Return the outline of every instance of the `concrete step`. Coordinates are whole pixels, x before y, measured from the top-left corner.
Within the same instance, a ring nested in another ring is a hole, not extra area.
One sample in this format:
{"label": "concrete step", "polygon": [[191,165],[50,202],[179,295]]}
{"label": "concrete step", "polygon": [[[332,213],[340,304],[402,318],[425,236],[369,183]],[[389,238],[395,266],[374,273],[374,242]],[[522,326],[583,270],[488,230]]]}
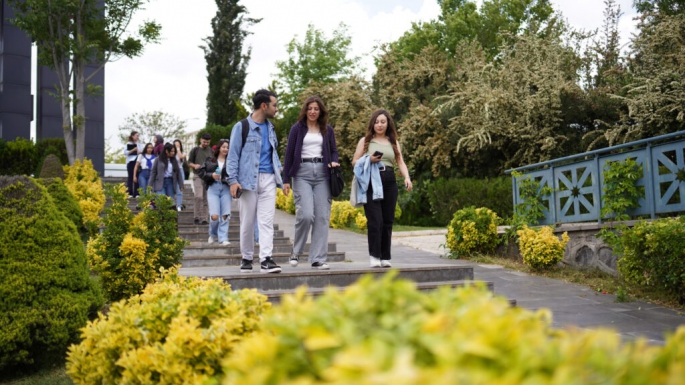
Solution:
{"label": "concrete step", "polygon": [[[239,254],[235,255],[219,254],[215,255],[205,255],[184,257],[181,262],[183,268],[200,267],[211,267],[232,266],[236,266],[236,273],[243,257]],[[277,264],[281,266],[288,265],[290,256],[290,253],[275,253],[271,256]],[[329,252],[327,255],[327,262],[345,262],[345,252]],[[307,253],[299,258],[299,262],[303,269],[308,269]],[[259,270],[258,251],[256,248],[254,267]]]}
{"label": "concrete step", "polygon": [[[363,269],[332,269],[327,271],[311,270],[306,264],[304,269],[294,272],[290,269],[279,274],[261,273],[259,263],[255,261],[252,273],[241,273],[236,269],[235,273],[216,275],[231,285],[233,289],[253,288],[264,291],[279,290],[293,290],[300,286],[305,285],[311,288],[324,288],[328,286],[344,287],[352,284],[364,275],[371,274],[378,276],[385,274],[388,270],[379,268],[373,269],[369,268]],[[421,283],[452,281],[473,280],[473,268],[465,266],[427,266],[429,267],[395,268],[399,273],[398,277]]]}
{"label": "concrete step", "polygon": [[[196,231],[183,231],[179,230],[179,236],[183,239],[192,242],[202,243],[206,244],[209,236],[207,225],[200,225],[201,228]],[[284,230],[274,230],[274,244],[281,243],[290,243],[290,240],[286,237],[284,237]],[[239,225],[229,227],[229,232],[228,237],[230,242],[239,242]]]}
{"label": "concrete step", "polygon": [[[475,283],[471,280],[457,280],[455,281],[425,282],[419,282],[415,285],[417,289],[423,291],[428,291],[437,289],[444,286],[455,288],[462,287]],[[294,293],[296,290],[257,290],[262,294],[266,295],[269,301],[273,303],[277,303],[280,302],[282,296]],[[328,288],[307,288],[307,295],[316,297],[324,294]],[[489,291],[494,292],[494,282],[479,281],[477,282],[484,283]],[[337,287],[335,288],[341,291],[345,289],[345,287]],[[515,300],[513,304],[515,306]]]}
{"label": "concrete step", "polygon": [[[179,232],[188,233],[201,233],[206,234],[208,231],[208,224],[201,224],[197,225],[193,224],[179,224],[178,227]],[[229,223],[229,236],[231,232],[236,232],[238,235],[239,227],[239,223],[234,226],[232,223]],[[278,224],[274,224],[273,227],[275,232],[277,231],[281,231]]]}
{"label": "concrete step", "polygon": [[[231,245],[223,246],[214,243],[210,245],[206,242],[195,242],[183,249],[184,258],[189,257],[194,257],[214,255],[240,255],[240,246],[239,242],[231,243]],[[273,248],[273,254],[291,254],[293,249],[292,243],[289,242],[285,243],[274,243]],[[337,250],[335,243],[328,243],[328,252],[336,252]],[[310,244],[306,244],[304,249],[305,253],[308,253]],[[259,246],[255,246],[255,254],[259,254]]]}

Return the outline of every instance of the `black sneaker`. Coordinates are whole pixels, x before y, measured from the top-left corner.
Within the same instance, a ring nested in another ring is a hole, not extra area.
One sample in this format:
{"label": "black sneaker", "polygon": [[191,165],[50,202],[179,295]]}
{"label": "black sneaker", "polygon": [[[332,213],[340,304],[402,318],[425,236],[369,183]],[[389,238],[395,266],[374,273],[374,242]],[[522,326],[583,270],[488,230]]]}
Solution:
{"label": "black sneaker", "polygon": [[262,262],[261,263],[261,269],[260,269],[262,273],[280,273],[281,271],[281,267],[275,264],[275,263],[271,257],[266,257],[264,261]]}
{"label": "black sneaker", "polygon": [[311,264],[311,268],[314,269],[323,270],[327,270],[330,268],[328,264],[324,262],[315,262]]}
{"label": "black sneaker", "polygon": [[200,225],[200,220],[198,219],[194,219],[194,225]]}
{"label": "black sneaker", "polygon": [[251,273],[252,271],[252,260],[242,259],[241,263],[240,272],[243,273]]}
{"label": "black sneaker", "polygon": [[204,220],[200,223],[203,225],[208,225],[208,222],[205,220]]}

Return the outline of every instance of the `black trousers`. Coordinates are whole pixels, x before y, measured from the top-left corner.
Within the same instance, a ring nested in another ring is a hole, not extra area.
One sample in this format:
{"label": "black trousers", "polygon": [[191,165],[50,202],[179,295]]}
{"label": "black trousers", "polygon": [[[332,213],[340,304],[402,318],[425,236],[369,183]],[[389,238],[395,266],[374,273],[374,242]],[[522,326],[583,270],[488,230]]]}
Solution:
{"label": "black trousers", "polygon": [[398,197],[398,188],[393,168],[388,167],[385,171],[381,171],[380,174],[383,187],[383,193],[384,199],[377,201],[372,200],[373,194],[373,190],[370,183],[367,193],[367,204],[364,205],[364,209],[367,220],[367,231],[369,255],[382,260],[391,260],[391,249],[392,229],[394,221],[395,209]]}
{"label": "black trousers", "polygon": [[133,182],[134,171],[136,160],[127,163],[127,183],[126,185],[128,189],[128,194],[131,196],[136,197],[139,195],[138,192],[139,185],[138,184]]}

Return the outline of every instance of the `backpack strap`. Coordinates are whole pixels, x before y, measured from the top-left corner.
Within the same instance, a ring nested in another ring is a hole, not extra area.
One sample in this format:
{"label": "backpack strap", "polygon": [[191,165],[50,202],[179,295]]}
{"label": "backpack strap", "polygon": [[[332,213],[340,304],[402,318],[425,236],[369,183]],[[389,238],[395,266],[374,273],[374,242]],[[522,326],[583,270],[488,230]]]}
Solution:
{"label": "backpack strap", "polygon": [[[244,147],[249,131],[249,123],[246,117],[245,119],[241,120],[242,128],[242,147]],[[270,123],[267,118],[266,122],[268,127]]]}

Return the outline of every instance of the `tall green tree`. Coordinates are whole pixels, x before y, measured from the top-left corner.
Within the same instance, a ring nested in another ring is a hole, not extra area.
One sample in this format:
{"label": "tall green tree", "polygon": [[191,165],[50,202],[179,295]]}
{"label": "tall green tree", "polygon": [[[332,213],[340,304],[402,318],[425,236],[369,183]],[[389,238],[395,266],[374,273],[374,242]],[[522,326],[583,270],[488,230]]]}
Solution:
{"label": "tall green tree", "polygon": [[212,22],[213,35],[204,39],[206,46],[202,46],[205,56],[209,89],[207,97],[207,124],[226,126],[232,125],[238,118],[239,108],[238,104],[244,88],[247,67],[251,56],[251,47],[244,49],[243,45],[245,38],[251,33],[246,29],[262,20],[247,17],[248,12],[246,6],[239,4],[240,0],[216,0],[218,10]]}
{"label": "tall green tree", "polygon": [[165,142],[170,142],[184,135],[187,127],[187,121],[167,112],[161,111],[154,111],[150,112],[135,113],[125,119],[124,123],[119,128],[119,137],[122,143],[126,143],[131,132],[136,130],[140,135],[140,141],[143,143],[151,142],[154,135],[160,135],[164,138]]}
{"label": "tall green tree", "polygon": [[663,16],[671,16],[681,14],[685,11],[685,0],[634,0],[633,4],[636,10],[641,13],[650,13],[659,14]]}
{"label": "tall green tree", "polygon": [[[58,77],[58,95],[62,112],[62,126],[70,165],[77,159],[83,159],[85,151],[85,123],[87,114],[84,100],[87,94],[94,95],[98,90],[88,82],[105,67],[105,63],[124,57],[132,58],[141,55],[145,44],[159,42],[161,26],[153,21],[146,21],[140,24],[134,32],[128,32],[133,17],[150,0],[8,0],[15,11],[14,24],[29,35],[38,46],[38,62],[55,70]],[[86,64],[99,63],[100,67],[95,70],[86,72]]]}

